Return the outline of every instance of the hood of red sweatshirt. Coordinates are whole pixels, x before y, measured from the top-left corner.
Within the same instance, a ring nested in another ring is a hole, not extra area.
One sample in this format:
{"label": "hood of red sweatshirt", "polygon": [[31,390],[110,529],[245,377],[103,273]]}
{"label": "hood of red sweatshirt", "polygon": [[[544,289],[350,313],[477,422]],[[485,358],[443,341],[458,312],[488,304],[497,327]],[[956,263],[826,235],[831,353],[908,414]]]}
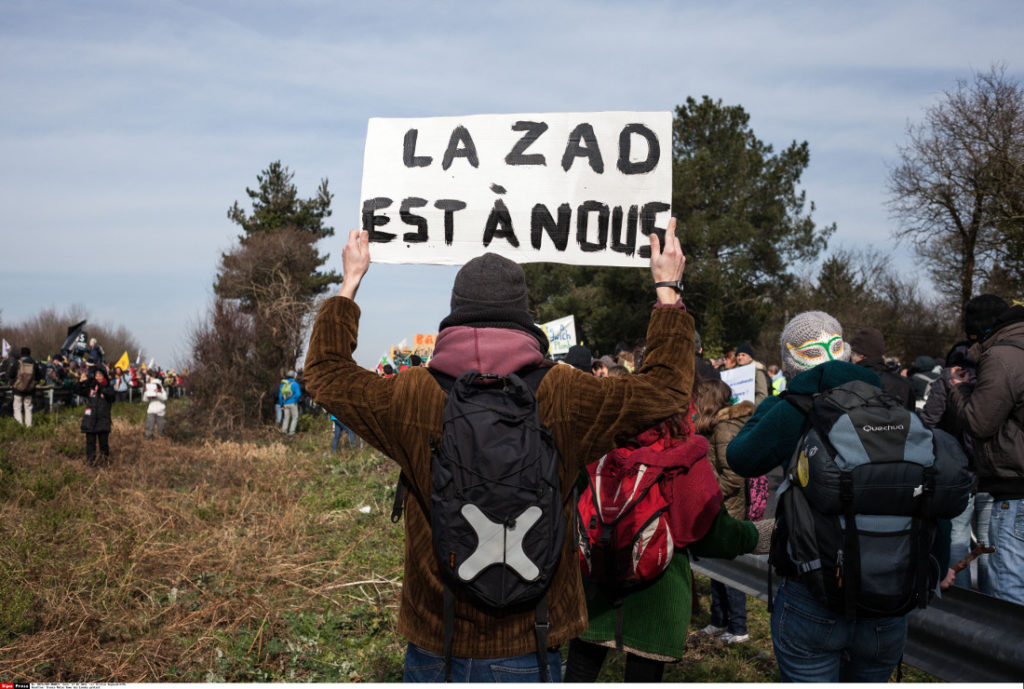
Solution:
{"label": "hood of red sweatshirt", "polygon": [[529,366],[539,366],[545,359],[536,338],[527,332],[502,328],[476,328],[468,326],[450,326],[441,331],[437,338],[429,367],[456,378],[468,370],[475,369],[482,373],[505,376]]}

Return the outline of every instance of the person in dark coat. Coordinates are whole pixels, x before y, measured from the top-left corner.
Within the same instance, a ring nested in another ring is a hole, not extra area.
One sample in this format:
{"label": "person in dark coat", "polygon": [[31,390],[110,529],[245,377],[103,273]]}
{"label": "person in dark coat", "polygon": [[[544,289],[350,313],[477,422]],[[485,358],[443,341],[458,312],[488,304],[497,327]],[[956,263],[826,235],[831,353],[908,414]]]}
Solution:
{"label": "person in dark coat", "polygon": [[916,397],[912,386],[908,379],[890,372],[883,357],[885,346],[883,334],[876,328],[868,327],[860,330],[849,342],[851,350],[851,362],[877,373],[881,380],[881,386],[884,391],[898,400],[906,409],[914,411],[916,403]]}
{"label": "person in dark coat", "polygon": [[109,436],[112,424],[111,417],[111,407],[115,399],[115,392],[108,380],[105,369],[101,366],[97,366],[91,376],[83,373],[76,389],[76,394],[87,399],[87,401],[80,428],[86,436],[86,461],[89,466],[98,466],[96,455],[97,443],[104,464],[109,461]]}
{"label": "person in dark coat", "polygon": [[[922,422],[927,428],[937,428],[952,434],[961,445],[968,459],[968,468],[976,474],[974,458],[974,440],[958,419],[953,405],[949,403],[953,375],[966,373],[967,380],[972,383],[977,380],[977,363],[970,352],[970,347],[977,338],[955,343],[945,358],[945,368],[932,386],[924,407],[918,414]],[[972,530],[979,542],[987,542],[993,497],[985,491],[977,492],[976,485],[967,506],[962,514],[952,520],[950,562],[957,562],[970,553]],[[987,554],[981,554],[975,561],[978,590],[987,595],[993,595]],[[955,585],[970,589],[972,585],[971,567],[956,574]]]}
{"label": "person in dark coat", "polygon": [[935,381],[940,377],[941,366],[933,357],[922,355],[915,358],[913,365],[908,369],[907,377],[912,387],[916,400],[915,404],[918,411],[922,410],[932,387]]}
{"label": "person in dark coat", "polygon": [[711,362],[703,358],[703,353],[702,339],[699,333],[695,333],[695,373],[702,380],[706,381],[721,380],[720,374]]}
{"label": "person in dark coat", "polygon": [[[1024,605],[1024,541],[1021,537],[1024,523],[1024,400],[1021,393],[1024,388],[1024,305],[1015,305],[1003,311],[990,324],[978,329],[977,342],[969,350],[977,365],[976,380],[970,380],[970,372],[958,367],[952,374],[948,405],[952,406],[961,425],[973,438],[975,468],[979,480],[978,491],[988,493],[994,498],[987,537],[988,543],[997,549],[989,557],[990,584],[993,597]],[[1000,299],[992,295],[980,295],[990,301]]]}

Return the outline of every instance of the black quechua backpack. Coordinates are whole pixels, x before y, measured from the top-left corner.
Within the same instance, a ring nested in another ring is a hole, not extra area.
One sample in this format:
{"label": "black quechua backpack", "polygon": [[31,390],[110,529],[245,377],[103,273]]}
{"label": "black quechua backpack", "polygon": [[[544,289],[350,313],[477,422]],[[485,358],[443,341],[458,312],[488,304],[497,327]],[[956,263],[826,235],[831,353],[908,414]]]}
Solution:
{"label": "black quechua backpack", "polygon": [[864,381],[851,381],[831,390],[811,396],[784,392],[784,399],[807,415],[808,427],[798,445],[779,493],[776,527],[769,560],[778,574],[797,579],[825,606],[851,620],[899,616],[928,603],[939,579],[938,564],[930,554],[939,518],[954,518],[966,507],[972,480],[964,453],[954,438],[943,431],[926,429],[916,414],[903,408],[898,400]]}
{"label": "black quechua backpack", "polygon": [[429,509],[433,542],[444,584],[444,643],[447,681],[450,675],[454,620],[454,591],[461,590],[481,606],[499,611],[515,607],[534,608],[536,618],[535,629],[542,678],[548,681],[547,652],[548,613],[547,592],[559,562],[566,531],[559,475],[559,457],[549,430],[540,421],[535,392],[548,368],[539,368],[520,375],[496,376],[470,370],[456,379],[431,371],[448,396],[444,407],[442,437],[431,440],[433,485]]}

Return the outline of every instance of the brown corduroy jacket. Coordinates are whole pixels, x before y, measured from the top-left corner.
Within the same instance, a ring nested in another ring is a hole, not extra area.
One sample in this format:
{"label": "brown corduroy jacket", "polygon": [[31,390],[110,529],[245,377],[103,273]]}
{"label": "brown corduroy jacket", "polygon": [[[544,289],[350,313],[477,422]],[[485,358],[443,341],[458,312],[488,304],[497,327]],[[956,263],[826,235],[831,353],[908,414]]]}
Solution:
{"label": "brown corduroy jacket", "polygon": [[[552,367],[536,390],[541,420],[552,432],[561,459],[560,475],[567,531],[562,557],[549,590],[550,630],[548,642],[552,649],[581,634],[588,624],[572,524],[575,508],[570,498],[579,470],[623,441],[688,407],[694,366],[694,321],[682,308],[654,308],[647,333],[647,350],[639,374],[602,380],[567,365]],[[430,437],[440,437],[445,394],[428,371],[418,366],[386,379],[358,366],[351,356],[356,346],[360,308],[350,299],[335,297],[324,303],[315,322],[306,361],[305,382],[312,397],[375,448],[394,460],[412,483],[412,489],[429,503],[431,482]],[[429,516],[413,496],[406,499],[404,573],[398,629],[409,642],[437,654],[443,653],[443,586],[432,543]],[[535,652],[534,608],[498,611],[478,607],[456,590],[453,656],[490,659]]]}

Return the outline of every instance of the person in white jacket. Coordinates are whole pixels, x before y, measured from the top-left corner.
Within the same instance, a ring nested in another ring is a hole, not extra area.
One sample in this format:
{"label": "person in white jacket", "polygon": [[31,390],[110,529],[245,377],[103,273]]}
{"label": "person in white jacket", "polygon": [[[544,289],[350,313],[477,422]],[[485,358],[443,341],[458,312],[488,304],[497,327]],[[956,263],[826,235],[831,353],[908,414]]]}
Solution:
{"label": "person in white jacket", "polygon": [[149,401],[146,420],[144,437],[148,439],[153,437],[154,426],[159,435],[163,435],[165,424],[166,402],[168,395],[159,378],[152,375],[147,375],[147,381],[143,397],[143,401]]}

